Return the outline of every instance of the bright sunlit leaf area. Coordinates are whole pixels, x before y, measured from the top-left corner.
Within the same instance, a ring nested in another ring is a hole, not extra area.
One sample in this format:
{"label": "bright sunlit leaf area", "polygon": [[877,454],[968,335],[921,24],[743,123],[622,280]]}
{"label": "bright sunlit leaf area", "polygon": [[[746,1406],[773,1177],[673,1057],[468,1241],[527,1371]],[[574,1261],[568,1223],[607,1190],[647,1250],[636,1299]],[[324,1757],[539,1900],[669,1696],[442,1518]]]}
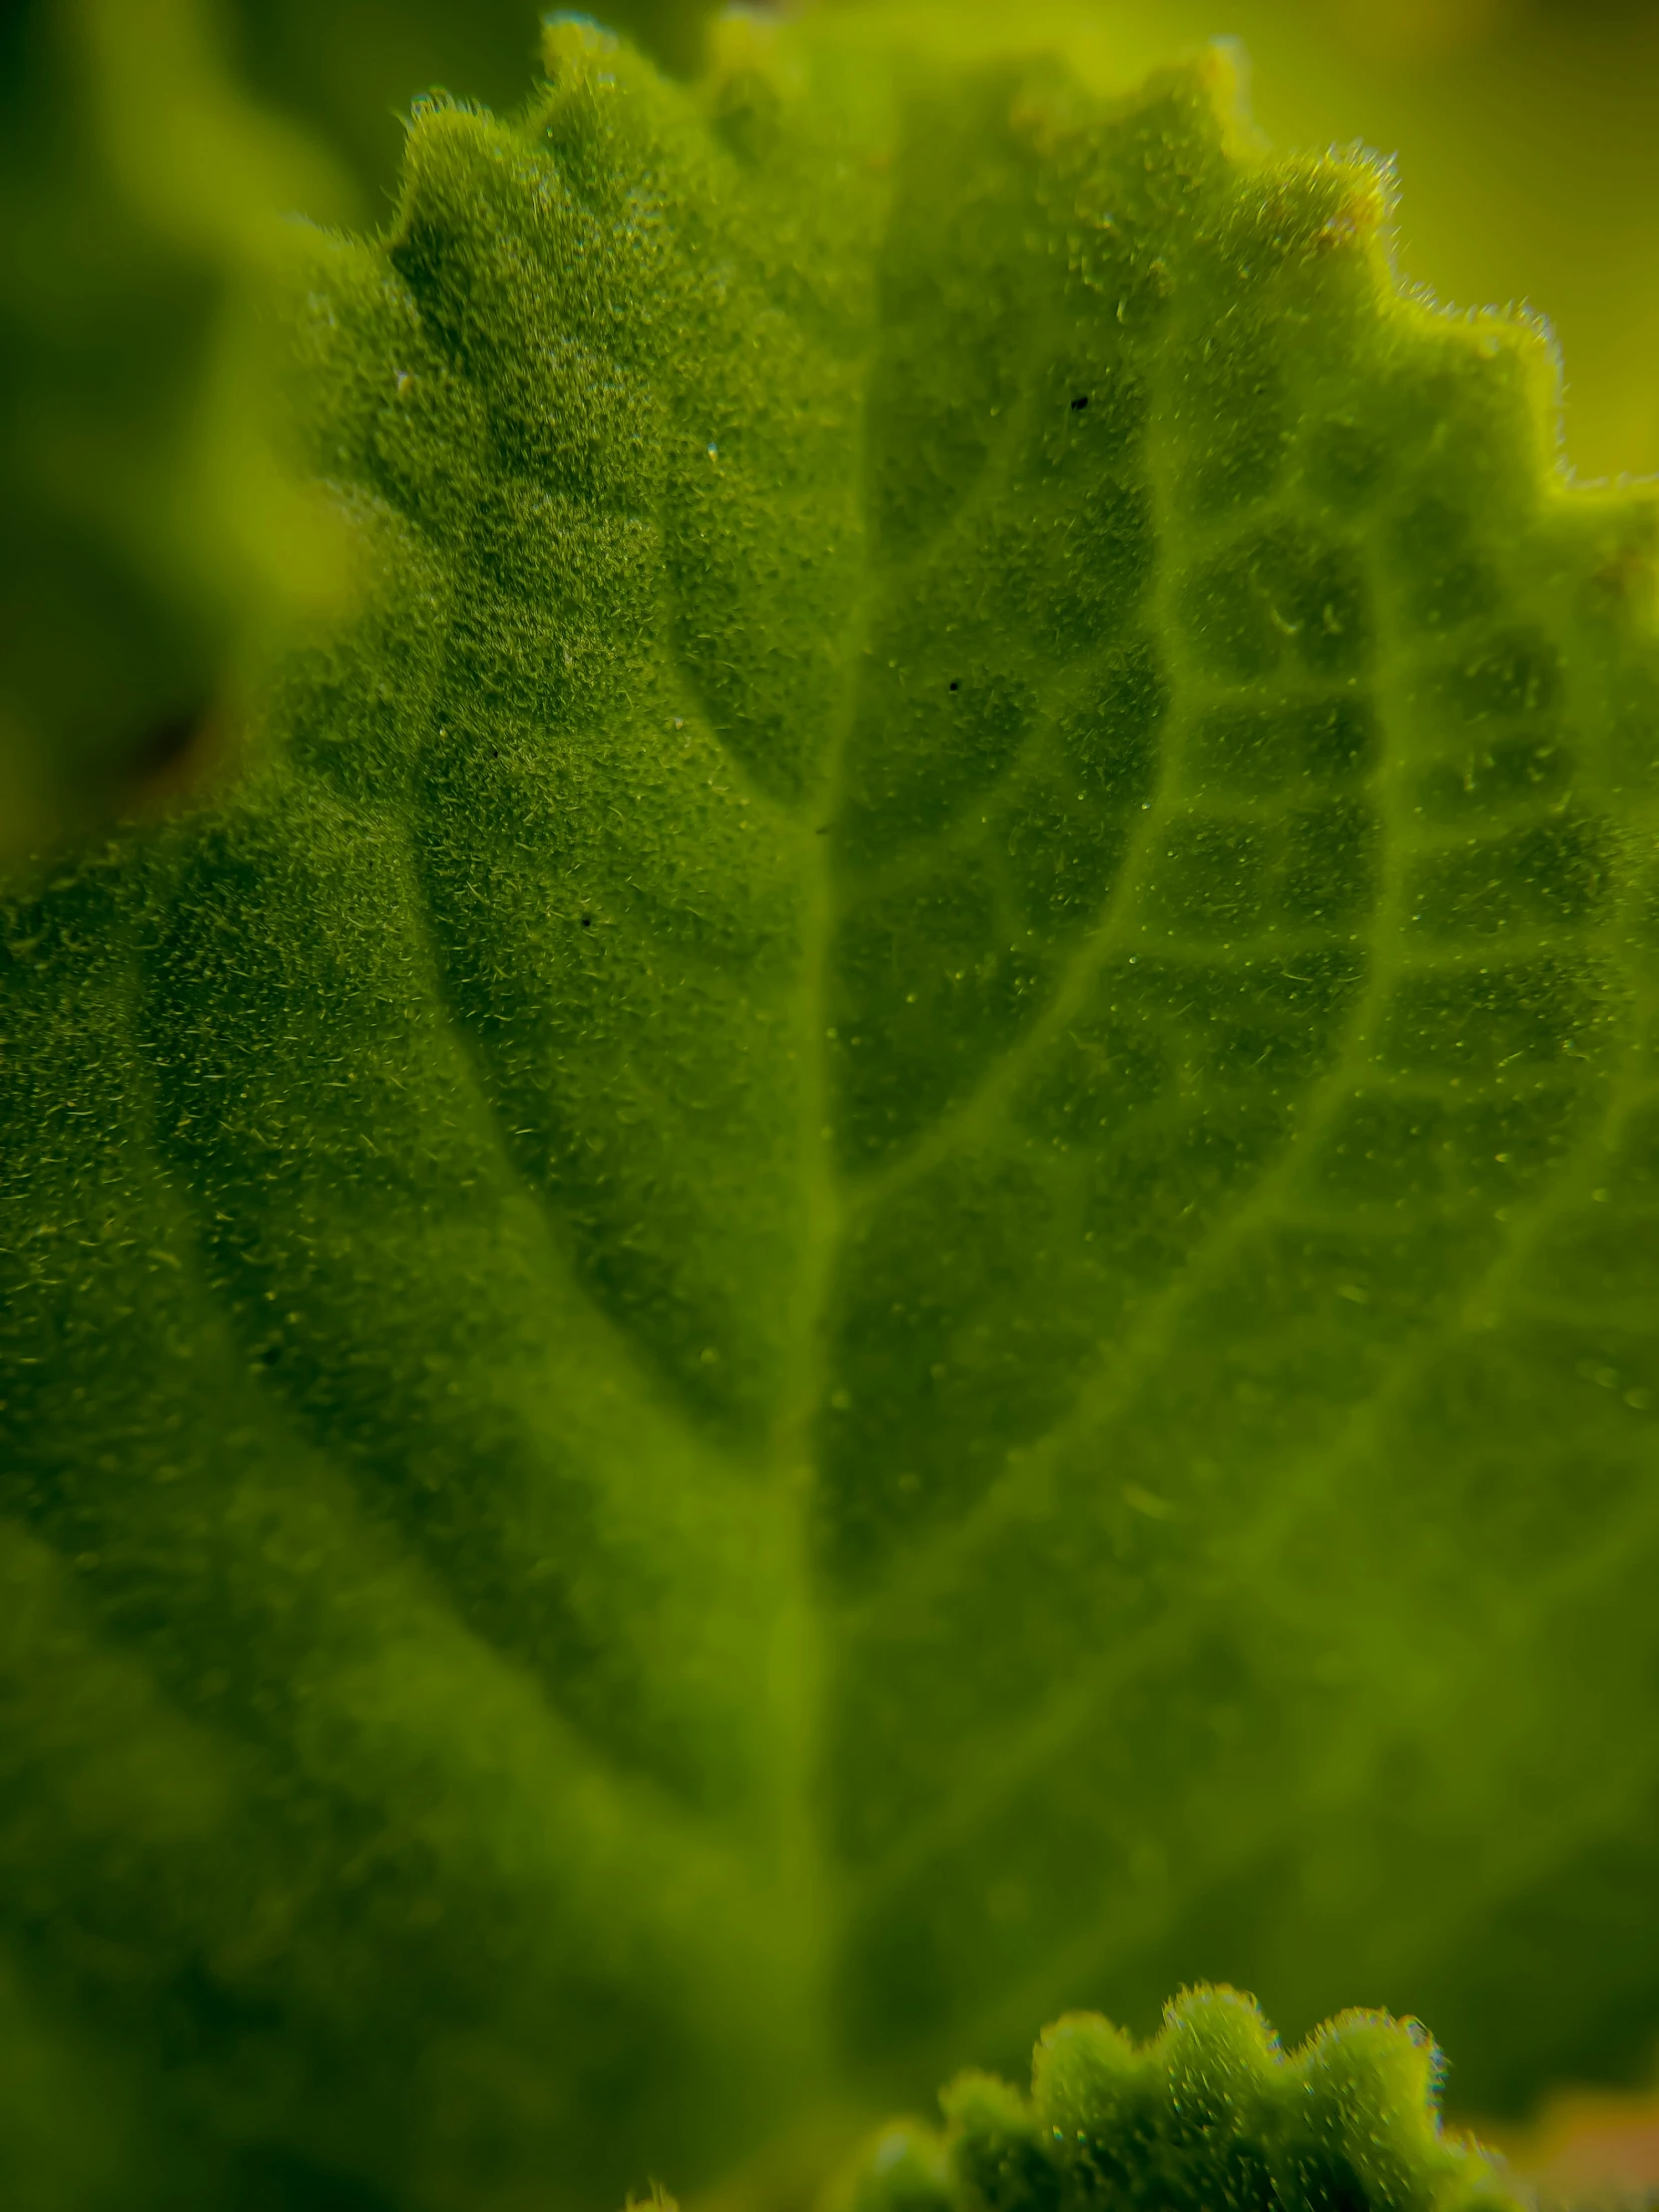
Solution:
{"label": "bright sunlit leaf area", "polygon": [[1659,646],[1652,613],[1651,345],[1645,15],[1485,0],[1393,5],[830,0],[786,14],[639,5],[613,27],[492,6],[37,3],[0,29],[0,2198],[30,2212],[611,2212],[653,2191],[720,2212],[1441,2212],[1641,2199],[1657,2178],[1648,2083],[1659,2031]]}

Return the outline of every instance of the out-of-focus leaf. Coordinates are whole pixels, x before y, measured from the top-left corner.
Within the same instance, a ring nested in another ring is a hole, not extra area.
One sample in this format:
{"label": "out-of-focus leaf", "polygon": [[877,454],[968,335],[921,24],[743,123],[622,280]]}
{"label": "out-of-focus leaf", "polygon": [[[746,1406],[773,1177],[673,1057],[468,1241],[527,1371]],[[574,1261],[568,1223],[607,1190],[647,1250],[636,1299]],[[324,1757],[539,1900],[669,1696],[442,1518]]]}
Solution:
{"label": "out-of-focus leaf", "polygon": [[216,48],[211,17],[191,0],[39,0],[6,12],[0,43],[0,858],[185,780],[235,743],[238,658],[256,633],[290,609],[326,605],[345,589],[335,535],[280,462],[260,302],[294,244],[278,219],[286,207],[324,215],[340,198],[324,162],[237,91]]}

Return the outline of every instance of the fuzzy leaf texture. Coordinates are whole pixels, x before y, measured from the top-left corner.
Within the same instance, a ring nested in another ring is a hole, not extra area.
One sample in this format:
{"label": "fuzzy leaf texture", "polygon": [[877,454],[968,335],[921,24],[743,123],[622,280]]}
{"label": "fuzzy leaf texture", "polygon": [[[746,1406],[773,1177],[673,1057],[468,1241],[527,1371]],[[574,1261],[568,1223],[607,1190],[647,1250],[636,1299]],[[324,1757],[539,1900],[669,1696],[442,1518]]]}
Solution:
{"label": "fuzzy leaf texture", "polygon": [[1398,292],[1384,253],[1385,180],[1365,160],[1270,161],[1230,117],[1219,63],[1123,92],[1076,19],[847,8],[766,35],[734,19],[694,90],[577,24],[549,32],[549,87],[519,122],[428,104],[384,241],[315,237],[292,309],[296,443],[360,548],[361,605],[275,670],[245,780],[214,804],[70,856],[7,913],[3,978],[0,2176],[39,2207],[607,2208],[654,2176],[689,2190],[786,2140],[838,2142],[970,2056],[1009,2065],[1036,2020],[1079,2002],[1145,2021],[1179,1981],[1226,1974],[1297,2026],[1358,1998],[1431,2018],[1475,2104],[1635,2061],[1659,1997],[1656,1477],[1655,701],[1647,496],[1567,492],[1554,470],[1548,348],[1522,322],[1445,316]]}
{"label": "fuzzy leaf texture", "polygon": [[1287,2059],[1252,2001],[1225,1987],[1193,1989],[1169,2006],[1158,2038],[1142,2049],[1097,2014],[1072,2013],[1045,2030],[1035,2053],[1029,2099],[984,2073],[964,2073],[944,2093],[945,2131],[900,2123],[877,2135],[838,2193],[841,2212],[1334,2212],[1338,2206],[1368,2212],[1513,2212],[1514,2201],[1477,2145],[1442,2134],[1434,2111],[1439,2057],[1418,2025],[1361,2012],[1344,2014]]}

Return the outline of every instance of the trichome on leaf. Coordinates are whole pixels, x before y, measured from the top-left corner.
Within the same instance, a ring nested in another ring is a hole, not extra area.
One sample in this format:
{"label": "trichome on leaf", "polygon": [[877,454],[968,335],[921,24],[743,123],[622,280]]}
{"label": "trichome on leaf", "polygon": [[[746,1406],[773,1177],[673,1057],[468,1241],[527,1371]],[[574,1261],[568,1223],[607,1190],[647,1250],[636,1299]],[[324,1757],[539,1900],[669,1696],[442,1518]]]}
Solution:
{"label": "trichome on leaf", "polygon": [[1512,2212],[1513,2199],[1479,2147],[1441,2133],[1435,2106],[1438,2056],[1418,2024],[1353,2011],[1328,2024],[1287,2059],[1252,2002],[1227,1988],[1200,1988],[1169,2004],[1160,2035],[1143,2048],[1096,2014],[1070,2013],[1043,2032],[1034,2056],[1030,2097],[985,2073],[963,2073],[944,2093],[945,2131],[899,2123],[876,2137],[841,2187],[848,2212]]}

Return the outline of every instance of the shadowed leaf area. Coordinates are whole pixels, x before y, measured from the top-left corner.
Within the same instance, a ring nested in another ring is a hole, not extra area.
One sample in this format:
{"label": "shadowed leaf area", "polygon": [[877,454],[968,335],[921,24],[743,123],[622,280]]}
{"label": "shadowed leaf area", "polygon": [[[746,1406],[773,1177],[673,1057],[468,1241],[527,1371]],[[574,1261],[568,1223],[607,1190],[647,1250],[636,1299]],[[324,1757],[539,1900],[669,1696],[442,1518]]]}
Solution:
{"label": "shadowed leaf area", "polygon": [[[729,20],[692,88],[576,23],[550,29],[547,88],[516,122],[434,101],[418,113],[385,238],[313,237],[286,315],[293,451],[359,547],[360,601],[270,669],[240,784],[36,871],[0,938],[0,2177],[31,2207],[518,2212],[763,2171],[773,2138],[842,2144],[971,2057],[1013,2065],[1035,2020],[1081,2003],[1145,2025],[1181,1981],[1226,1974],[1298,2029],[1356,1999],[1432,2019],[1469,2108],[1637,2064],[1659,1997],[1659,670],[1647,611],[1648,496],[1570,493],[1553,471],[1550,357],[1526,325],[1437,314],[1394,287],[1380,175],[1363,161],[1270,161],[1232,120],[1216,64],[1113,90],[1090,43],[1030,10],[1000,31],[854,8],[777,30]],[[1222,1997],[1185,2008],[1148,2056],[1078,2024],[1049,2039],[1037,2098],[1118,2099],[1197,2203],[1438,2206],[1486,2188],[1414,2119],[1366,2165],[1366,2084],[1428,2066],[1400,2029],[1346,2024],[1287,2065]],[[951,2182],[922,2143],[915,2187],[1001,2207],[1096,2190],[1090,2151],[1053,2148],[1011,2092],[958,2089]],[[1241,2110],[1224,2194],[1202,2195],[1176,2077],[1190,2043]]]}

